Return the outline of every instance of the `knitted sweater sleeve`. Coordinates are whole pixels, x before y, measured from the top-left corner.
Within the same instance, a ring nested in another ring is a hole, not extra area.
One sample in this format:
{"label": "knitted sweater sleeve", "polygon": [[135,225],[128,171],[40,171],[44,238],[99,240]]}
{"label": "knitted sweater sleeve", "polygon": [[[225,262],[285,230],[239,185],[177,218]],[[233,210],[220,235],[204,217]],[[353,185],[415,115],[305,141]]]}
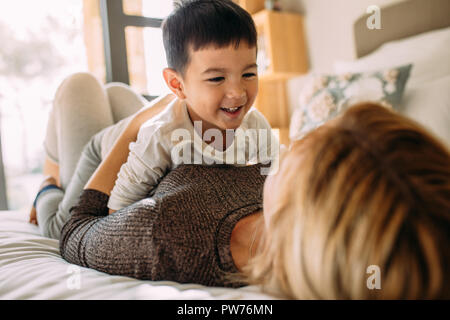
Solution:
{"label": "knitted sweater sleeve", "polygon": [[65,260],[78,265],[91,268],[111,274],[122,275],[143,279],[150,277],[155,264],[155,259],[141,259],[152,255],[152,243],[154,239],[151,236],[154,224],[151,217],[157,217],[158,204],[150,198],[142,200],[134,204],[109,215],[107,206],[108,196],[96,190],[87,189],[81,194],[78,204],[71,209],[71,217],[61,230],[60,245],[60,253]]}

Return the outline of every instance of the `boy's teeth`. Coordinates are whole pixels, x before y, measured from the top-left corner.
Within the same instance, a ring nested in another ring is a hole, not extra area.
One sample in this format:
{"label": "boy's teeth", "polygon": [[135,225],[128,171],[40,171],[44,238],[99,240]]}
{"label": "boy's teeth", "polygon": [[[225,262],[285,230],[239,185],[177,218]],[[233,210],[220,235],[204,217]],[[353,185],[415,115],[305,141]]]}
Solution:
{"label": "boy's teeth", "polygon": [[238,109],[240,108],[238,107],[234,108],[221,108],[227,111],[233,112],[237,110]]}

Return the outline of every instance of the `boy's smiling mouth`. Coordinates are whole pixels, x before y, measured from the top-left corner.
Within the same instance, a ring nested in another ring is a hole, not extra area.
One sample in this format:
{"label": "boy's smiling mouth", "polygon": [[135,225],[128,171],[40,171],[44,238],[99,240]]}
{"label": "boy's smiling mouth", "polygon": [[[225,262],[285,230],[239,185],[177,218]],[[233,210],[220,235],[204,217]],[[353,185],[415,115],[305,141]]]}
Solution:
{"label": "boy's smiling mouth", "polygon": [[240,113],[244,106],[242,105],[237,107],[231,108],[227,108],[221,107],[220,109],[226,113],[226,114],[230,116],[235,117],[240,114]]}

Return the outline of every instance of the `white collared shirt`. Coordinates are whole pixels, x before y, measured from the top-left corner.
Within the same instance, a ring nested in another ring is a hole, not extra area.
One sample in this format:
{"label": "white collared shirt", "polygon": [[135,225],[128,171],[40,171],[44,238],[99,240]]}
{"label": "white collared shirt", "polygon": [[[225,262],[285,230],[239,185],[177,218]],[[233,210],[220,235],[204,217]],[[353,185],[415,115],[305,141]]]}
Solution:
{"label": "white collared shirt", "polygon": [[[118,210],[153,194],[155,188],[163,176],[169,171],[181,164],[201,164],[205,165],[218,164],[224,164],[242,166],[258,163],[268,163],[274,158],[279,147],[278,139],[272,132],[269,123],[259,111],[253,107],[246,114],[239,128],[234,131],[226,131],[230,135],[227,141],[226,149],[222,148],[223,138],[217,139],[211,144],[205,143],[202,138],[201,122],[191,123],[186,104],[182,101],[170,94],[159,99],[153,103],[167,104],[166,108],[159,114],[146,122],[140,128],[136,142],[130,143],[130,150],[127,161],[121,168],[108,202],[108,208]],[[118,128],[105,133],[102,143],[102,157],[105,156],[113,141],[129,120],[128,118],[118,123]],[[210,129],[204,133],[214,136],[222,135],[218,129]]]}

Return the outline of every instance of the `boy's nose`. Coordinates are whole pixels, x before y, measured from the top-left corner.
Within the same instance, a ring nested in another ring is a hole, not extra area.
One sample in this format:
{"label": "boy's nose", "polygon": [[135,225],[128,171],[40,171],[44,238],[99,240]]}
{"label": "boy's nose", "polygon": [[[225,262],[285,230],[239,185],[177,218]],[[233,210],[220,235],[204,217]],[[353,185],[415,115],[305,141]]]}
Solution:
{"label": "boy's nose", "polygon": [[226,96],[224,103],[223,102],[223,107],[228,108],[230,108],[243,105],[247,103],[247,96],[246,92],[242,90],[241,92],[237,92],[227,93]]}
{"label": "boy's nose", "polygon": [[246,92],[243,87],[238,86],[234,86],[234,87],[228,89],[226,95],[227,100],[233,100],[240,101],[246,99]]}

